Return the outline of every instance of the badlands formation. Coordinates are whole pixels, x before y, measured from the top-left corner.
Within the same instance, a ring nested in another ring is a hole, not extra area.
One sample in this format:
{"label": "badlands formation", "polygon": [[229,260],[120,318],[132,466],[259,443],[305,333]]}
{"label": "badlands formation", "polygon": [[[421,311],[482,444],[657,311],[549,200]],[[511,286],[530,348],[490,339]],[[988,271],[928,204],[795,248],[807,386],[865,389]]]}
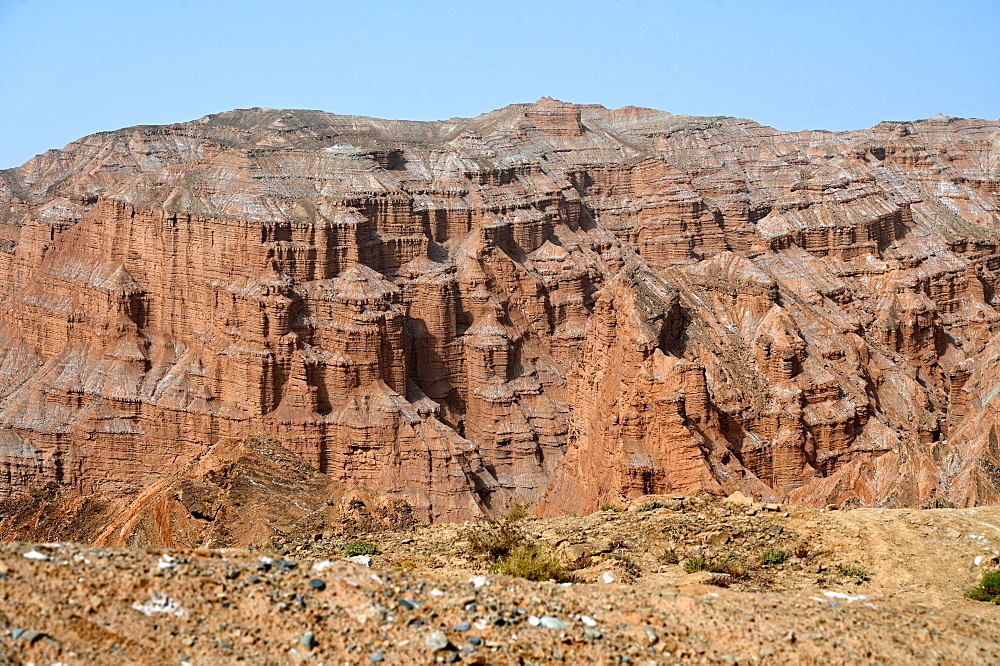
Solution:
{"label": "badlands formation", "polygon": [[417,520],[462,522],[526,501],[541,515],[583,514],[646,494],[742,494],[764,502],[875,507],[967,507],[1000,501],[1000,454],[995,423],[1000,379],[997,288],[1000,283],[1000,122],[939,116],[847,132],[781,132],[745,119],[691,117],[637,108],[609,109],[543,99],[464,119],[430,122],[391,121],[302,110],[244,109],[168,126],[143,126],[96,134],[0,173],[0,497],[12,498],[46,487],[133,502],[133,517],[156,511],[143,504],[218,447],[256,433],[274,437],[333,482],[408,502]]}

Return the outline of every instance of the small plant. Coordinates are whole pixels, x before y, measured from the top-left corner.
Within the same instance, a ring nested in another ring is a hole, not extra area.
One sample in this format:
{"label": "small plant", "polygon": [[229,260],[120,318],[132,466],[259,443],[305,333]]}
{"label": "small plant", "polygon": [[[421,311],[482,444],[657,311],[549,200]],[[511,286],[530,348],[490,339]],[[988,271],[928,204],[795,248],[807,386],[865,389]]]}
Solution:
{"label": "small plant", "polygon": [[511,523],[517,522],[529,516],[528,509],[529,505],[526,503],[518,502],[514,502],[506,510],[501,519],[503,521]]}
{"label": "small plant", "polygon": [[729,576],[733,579],[738,579],[742,578],[746,575],[746,571],[735,564],[732,560],[731,556],[727,556],[720,558],[707,558],[703,556],[697,556],[687,560],[684,565],[684,568],[687,573],[693,573],[699,571],[705,571],[718,574],[725,574]]}
{"label": "small plant", "polygon": [[491,520],[476,523],[464,532],[464,536],[468,543],[471,554],[478,556],[484,556],[493,562],[511,553],[511,551],[524,541],[524,534],[521,528],[515,523]]}
{"label": "small plant", "polygon": [[708,570],[709,564],[709,560],[703,556],[697,556],[688,559],[684,564],[684,568],[687,573],[695,573],[693,572]]}
{"label": "small plant", "polygon": [[416,569],[416,563],[409,559],[395,562],[394,563],[395,568],[404,573],[410,573]]}
{"label": "small plant", "polygon": [[809,553],[808,546],[806,543],[799,543],[795,548],[794,553],[795,557],[802,559],[808,557]]}
{"label": "small plant", "polygon": [[650,511],[661,508],[664,508],[666,505],[662,502],[658,500],[651,500],[644,503],[641,507],[641,511]]}
{"label": "small plant", "polygon": [[231,505],[235,507],[237,507],[241,506],[241,501],[239,500],[234,499],[232,500],[231,501]]}
{"label": "small plant", "polygon": [[610,542],[610,546],[612,550],[616,550],[621,551],[629,549],[629,545],[622,540],[614,540]]}
{"label": "small plant", "polygon": [[376,545],[366,541],[355,541],[347,545],[344,550],[345,556],[350,557],[364,555],[372,556],[379,555],[380,551]]}
{"label": "small plant", "polygon": [[732,578],[728,575],[717,575],[706,581],[706,584],[715,586],[723,588],[728,588],[732,582]]}
{"label": "small plant", "polygon": [[668,549],[656,559],[660,560],[658,561],[668,564],[678,564],[680,560],[679,556],[672,550]]}
{"label": "small plant", "polygon": [[471,554],[475,556],[483,556],[494,563],[508,555],[517,547],[523,543],[525,536],[523,531],[519,524],[521,520],[528,516],[526,504],[514,503],[499,518],[477,522],[463,531],[462,536],[468,543]]}
{"label": "small plant", "polygon": [[767,549],[760,552],[759,556],[759,560],[762,565],[778,565],[784,563],[788,557],[788,553],[786,551],[779,549]]}
{"label": "small plant", "polygon": [[499,559],[493,569],[496,573],[523,578],[534,581],[545,581],[568,582],[571,578],[570,574],[550,548],[537,545],[521,545],[512,549],[509,554]]}
{"label": "small plant", "polygon": [[603,512],[614,512],[618,511],[618,506],[614,504],[609,503],[601,504],[600,510]]}
{"label": "small plant", "polygon": [[641,574],[641,570],[637,563],[634,562],[631,558],[626,555],[621,554],[614,556],[614,559],[621,564],[624,572],[628,578],[635,579]]}
{"label": "small plant", "polygon": [[990,602],[1000,604],[1000,570],[991,570],[983,573],[980,581],[976,586],[965,591],[964,596],[970,599],[978,601]]}
{"label": "small plant", "polygon": [[866,570],[855,564],[848,564],[840,567],[840,574],[844,576],[853,577],[866,582],[870,577]]}

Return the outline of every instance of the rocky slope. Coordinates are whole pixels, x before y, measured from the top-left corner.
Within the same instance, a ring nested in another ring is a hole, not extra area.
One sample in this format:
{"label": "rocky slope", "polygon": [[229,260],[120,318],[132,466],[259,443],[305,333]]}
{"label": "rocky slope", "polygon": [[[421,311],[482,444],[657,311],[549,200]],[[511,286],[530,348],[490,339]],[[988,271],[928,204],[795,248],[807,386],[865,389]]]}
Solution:
{"label": "rocky slope", "polygon": [[0,174],[0,491],[10,497],[52,483],[83,493],[132,501],[204,456],[209,447],[252,433],[268,433],[334,481],[405,499],[427,521],[465,520],[521,499],[554,516],[649,493],[742,493],[765,500],[883,506],[972,505],[1000,500],[1000,454],[995,436],[996,350],[1000,165],[1000,122],[940,117],[849,132],[780,132],[745,119],[679,116],[635,107],[615,110],[543,99],[466,119],[431,122],[390,121],[309,111],[242,109],[176,125],[135,127],[88,137]]}
{"label": "rocky slope", "polygon": [[[534,583],[493,573],[469,557],[459,527],[447,525],[366,535],[383,550],[370,568],[342,560],[344,539],[315,539],[303,531],[283,556],[273,551],[99,548],[67,544],[0,543],[0,658],[9,663],[276,664],[468,663],[479,664],[837,664],[884,663],[991,664],[1000,650],[1000,606],[964,599],[962,592],[1000,558],[1000,508],[830,511],[705,500],[701,497],[653,497],[584,517],[524,520],[529,538],[557,546],[566,558],[584,555],[574,584]],[[726,588],[708,584],[701,573],[685,574],[684,564],[698,555],[731,556],[749,575]],[[784,563],[756,564],[765,548],[783,548],[794,554]],[[845,564],[862,568],[868,580],[841,572]],[[680,554],[680,562],[660,561],[665,548]]]}

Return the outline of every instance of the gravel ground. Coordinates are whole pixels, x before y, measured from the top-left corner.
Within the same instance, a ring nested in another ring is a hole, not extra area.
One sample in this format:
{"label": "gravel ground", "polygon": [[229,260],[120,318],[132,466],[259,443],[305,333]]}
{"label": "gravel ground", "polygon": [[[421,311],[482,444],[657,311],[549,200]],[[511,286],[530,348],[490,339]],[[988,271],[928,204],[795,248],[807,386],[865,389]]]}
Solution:
{"label": "gravel ground", "polygon": [[[832,512],[664,498],[665,506],[643,511],[649,500],[586,517],[522,521],[529,540],[547,543],[579,565],[573,585],[530,581],[497,575],[466,553],[462,526],[444,526],[365,536],[382,550],[369,567],[341,560],[343,541],[301,534],[269,553],[242,550],[188,551],[110,549],[68,544],[0,543],[3,604],[0,613],[0,656],[6,663],[65,664],[274,664],[477,663],[481,664],[620,663],[646,664],[901,663],[988,664],[1000,655],[1000,625],[996,607],[963,599],[960,592],[991,562],[993,538],[954,529],[962,525],[1000,525],[1000,509],[911,511],[865,510]],[[705,584],[707,575],[686,573],[684,562],[700,555],[732,558],[752,571],[726,588]],[[760,550],[776,547],[799,551],[779,566],[752,565]],[[868,569],[869,581],[839,574],[839,567],[853,561]],[[926,570],[925,586],[901,584]],[[677,563],[659,561],[667,548],[679,554]]]}

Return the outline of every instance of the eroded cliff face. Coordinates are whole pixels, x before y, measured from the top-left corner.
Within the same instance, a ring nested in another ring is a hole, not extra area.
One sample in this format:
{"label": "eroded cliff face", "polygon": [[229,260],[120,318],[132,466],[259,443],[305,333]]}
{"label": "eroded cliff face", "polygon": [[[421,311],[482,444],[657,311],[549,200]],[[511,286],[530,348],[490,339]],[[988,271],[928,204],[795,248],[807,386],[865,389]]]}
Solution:
{"label": "eroded cliff face", "polygon": [[542,513],[586,512],[607,501],[653,493],[730,492],[815,504],[917,505],[931,502],[980,503],[1000,500],[1000,459],[992,412],[997,370],[995,290],[1000,279],[1000,122],[965,119],[890,122],[855,132],[781,132],[743,119],[678,116],[645,109],[571,105],[546,99],[464,119],[435,122],[389,121],[311,111],[241,109],[178,125],[138,127],[91,136],[0,174],[0,495],[10,496],[54,482],[105,495],[133,497],[189,464],[212,444],[254,433],[270,434],[334,480],[402,497],[426,520],[465,520],[518,500],[539,503]]}

